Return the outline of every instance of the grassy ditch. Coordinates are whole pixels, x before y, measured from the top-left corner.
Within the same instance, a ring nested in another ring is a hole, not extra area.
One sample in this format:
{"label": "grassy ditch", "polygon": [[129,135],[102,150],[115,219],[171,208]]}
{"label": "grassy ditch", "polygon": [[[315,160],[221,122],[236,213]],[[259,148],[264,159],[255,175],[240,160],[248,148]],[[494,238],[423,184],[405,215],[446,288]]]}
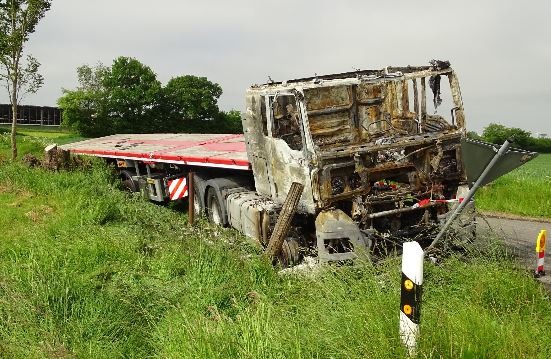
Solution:
{"label": "grassy ditch", "polygon": [[[27,153],[32,153],[37,155],[41,155],[44,147],[51,143],[64,144],[84,139],[84,138],[69,132],[66,132],[51,128],[37,127],[39,128],[18,128],[17,144],[18,146],[18,157],[21,158]],[[10,143],[10,137],[11,129],[9,128],[0,126],[0,160],[11,158]]]}
{"label": "grassy ditch", "polygon": [[[188,228],[185,215],[120,191],[110,171],[98,162],[78,171],[53,173],[5,161],[0,169],[0,357],[50,357],[275,358],[394,358],[407,356],[398,337],[400,260],[392,257],[376,265],[359,263],[353,267],[326,267],[313,276],[281,276],[261,258],[259,249],[233,230],[217,228],[201,220],[194,229]],[[451,257],[436,266],[427,262],[419,357],[474,358],[551,357],[551,303],[545,290],[517,267],[499,248],[488,254],[477,251],[466,257]],[[9,144],[0,142],[0,153],[9,153]]]}
{"label": "grassy ditch", "polygon": [[482,210],[511,213],[525,216],[551,218],[551,154],[540,154],[538,157],[517,169],[496,180],[496,181],[480,189],[477,195],[476,200],[477,207]]}

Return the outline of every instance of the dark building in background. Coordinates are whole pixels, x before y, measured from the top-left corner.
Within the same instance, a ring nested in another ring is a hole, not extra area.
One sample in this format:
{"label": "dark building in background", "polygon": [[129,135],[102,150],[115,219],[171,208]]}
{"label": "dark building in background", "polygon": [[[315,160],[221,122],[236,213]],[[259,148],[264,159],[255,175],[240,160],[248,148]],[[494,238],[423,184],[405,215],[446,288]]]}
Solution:
{"label": "dark building in background", "polygon": [[[18,106],[17,122],[18,124],[29,125],[56,126],[60,126],[62,118],[62,113],[60,109],[56,107],[22,105]],[[9,104],[0,104],[0,124],[12,124],[12,106]]]}

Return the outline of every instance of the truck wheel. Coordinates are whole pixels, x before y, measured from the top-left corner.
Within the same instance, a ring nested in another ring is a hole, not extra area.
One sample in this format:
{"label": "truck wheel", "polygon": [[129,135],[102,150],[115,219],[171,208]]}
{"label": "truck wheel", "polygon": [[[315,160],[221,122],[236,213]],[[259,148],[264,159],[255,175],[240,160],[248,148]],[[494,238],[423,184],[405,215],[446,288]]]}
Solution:
{"label": "truck wheel", "polygon": [[280,263],[283,268],[291,267],[298,264],[300,260],[299,244],[297,240],[293,238],[286,238],[282,244],[281,251],[278,257]]}
{"label": "truck wheel", "polygon": [[139,191],[139,187],[137,181],[136,181],[131,177],[135,174],[134,173],[128,170],[120,170],[119,175],[120,180],[121,178],[123,188],[128,191],[131,192],[137,192]]}
{"label": "truck wheel", "polygon": [[213,223],[220,226],[224,225],[222,210],[221,204],[220,204],[215,188],[210,188],[208,192],[207,201],[207,209],[208,219]]}
{"label": "truck wheel", "polygon": [[194,213],[196,217],[199,217],[203,215],[203,208],[201,204],[199,189],[198,191],[197,187],[194,187],[193,199]]}

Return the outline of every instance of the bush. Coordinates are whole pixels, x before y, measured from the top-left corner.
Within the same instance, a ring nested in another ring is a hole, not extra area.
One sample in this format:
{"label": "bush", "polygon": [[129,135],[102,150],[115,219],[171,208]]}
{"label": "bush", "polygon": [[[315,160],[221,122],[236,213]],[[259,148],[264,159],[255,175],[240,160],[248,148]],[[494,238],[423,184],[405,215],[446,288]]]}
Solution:
{"label": "bush", "polygon": [[172,78],[163,88],[152,69],[133,58],[120,57],[115,59],[111,67],[106,67],[100,64],[94,67],[83,65],[77,69],[79,86],[74,90],[64,90],[63,96],[58,99],[58,106],[64,110],[63,125],[87,137],[95,137],[117,133],[154,133],[165,132],[174,133],[178,132],[189,133],[241,133],[241,125],[238,111],[223,112],[218,109],[218,99],[222,93],[221,87],[205,78],[189,75]]}
{"label": "bush", "polygon": [[507,140],[513,141],[513,145],[526,150],[544,153],[551,153],[551,139],[543,138],[536,138],[532,137],[530,132],[517,128],[510,128],[500,124],[491,123],[484,130],[481,138],[486,141],[496,144],[501,145]]}

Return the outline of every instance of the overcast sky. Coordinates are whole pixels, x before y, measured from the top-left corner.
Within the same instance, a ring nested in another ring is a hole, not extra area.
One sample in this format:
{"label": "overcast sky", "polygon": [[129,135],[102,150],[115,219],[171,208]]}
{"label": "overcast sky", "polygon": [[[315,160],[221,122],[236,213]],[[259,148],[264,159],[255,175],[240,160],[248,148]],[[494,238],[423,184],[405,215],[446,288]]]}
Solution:
{"label": "overcast sky", "polygon": [[[164,84],[172,77],[187,74],[200,75],[220,84],[224,92],[220,100],[220,108],[243,110],[245,89],[251,84],[266,82],[268,76],[280,80],[329,73],[350,71],[354,68],[381,68],[387,65],[424,65],[434,58],[449,60],[459,75],[469,129],[479,131],[489,123],[494,122],[550,134],[551,76],[548,69],[551,64],[551,2],[547,0],[505,1],[425,1],[368,1],[352,0],[330,1],[287,1],[237,0],[231,1],[147,0],[53,0],[52,7],[27,45],[27,50],[41,61],[45,83],[39,93],[25,98],[24,103],[36,105],[55,105],[62,88],[73,89],[76,85],[76,68],[83,64],[93,65],[100,61],[109,66],[118,55],[134,57],[152,68]],[[1,89],[0,100],[7,103],[7,94]]]}

